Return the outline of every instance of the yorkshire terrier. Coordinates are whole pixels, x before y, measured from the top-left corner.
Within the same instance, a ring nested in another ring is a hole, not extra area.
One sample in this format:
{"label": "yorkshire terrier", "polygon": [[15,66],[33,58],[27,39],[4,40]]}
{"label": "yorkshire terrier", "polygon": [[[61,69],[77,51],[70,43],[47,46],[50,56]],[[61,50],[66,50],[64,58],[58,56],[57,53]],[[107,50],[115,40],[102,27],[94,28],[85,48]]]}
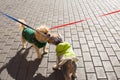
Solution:
{"label": "yorkshire terrier", "polygon": [[56,53],[57,57],[56,66],[55,64],[53,68],[54,70],[58,69],[60,70],[60,69],[64,71],[65,80],[72,80],[72,77],[76,78],[77,77],[76,73],[76,69],[77,65],[76,67],[76,61],[78,61],[78,58],[76,57],[74,52],[73,51],[72,47],[71,47],[70,43],[66,42],[63,42],[63,41],[60,35],[58,34],[52,34],[51,36],[51,40],[49,41],[48,42],[52,44],[56,45]]}
{"label": "yorkshire terrier", "polygon": [[[45,26],[41,26],[37,28],[34,30],[30,28],[26,27],[22,24],[19,24],[19,26],[22,30],[22,38],[21,36],[22,46],[23,48],[27,48],[26,47],[27,42],[31,43],[32,45],[35,49],[37,54],[37,58],[41,58],[41,54],[39,50],[39,48],[43,48],[43,53],[47,53],[46,49],[46,45],[48,41],[50,36],[49,29],[49,28]],[[24,23],[26,23],[25,20],[20,19],[18,20]]]}

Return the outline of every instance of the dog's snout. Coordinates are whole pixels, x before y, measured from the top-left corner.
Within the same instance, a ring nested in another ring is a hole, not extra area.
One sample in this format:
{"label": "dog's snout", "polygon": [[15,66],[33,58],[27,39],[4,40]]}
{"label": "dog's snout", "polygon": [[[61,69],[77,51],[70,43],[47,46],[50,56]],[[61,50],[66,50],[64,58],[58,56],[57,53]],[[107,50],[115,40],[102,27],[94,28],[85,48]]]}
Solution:
{"label": "dog's snout", "polygon": [[46,35],[50,37],[50,34]]}

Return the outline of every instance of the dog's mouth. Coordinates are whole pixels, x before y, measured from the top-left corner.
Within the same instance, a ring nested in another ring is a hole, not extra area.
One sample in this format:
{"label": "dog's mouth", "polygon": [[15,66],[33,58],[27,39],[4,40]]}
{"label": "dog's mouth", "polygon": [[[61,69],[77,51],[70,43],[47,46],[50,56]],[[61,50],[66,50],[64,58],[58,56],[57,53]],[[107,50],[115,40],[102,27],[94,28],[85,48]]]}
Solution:
{"label": "dog's mouth", "polygon": [[57,37],[51,36],[48,41],[48,43],[50,43],[56,45],[62,42],[62,38],[61,37]]}
{"label": "dog's mouth", "polygon": [[54,44],[54,39],[55,38],[51,37],[48,39],[48,43]]}

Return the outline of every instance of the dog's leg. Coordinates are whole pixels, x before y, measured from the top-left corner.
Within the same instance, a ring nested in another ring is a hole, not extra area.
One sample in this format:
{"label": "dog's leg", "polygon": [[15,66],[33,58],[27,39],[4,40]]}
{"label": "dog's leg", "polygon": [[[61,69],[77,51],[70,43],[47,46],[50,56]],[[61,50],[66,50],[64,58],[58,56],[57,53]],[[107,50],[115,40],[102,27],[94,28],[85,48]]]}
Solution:
{"label": "dog's leg", "polygon": [[38,47],[33,44],[34,49],[35,48],[37,55],[37,56],[40,60],[41,56],[41,55]]}
{"label": "dog's leg", "polygon": [[77,78],[76,67],[77,67],[75,62],[72,62],[72,67],[71,65],[72,71],[72,76],[75,78]]}
{"label": "dog's leg", "polygon": [[76,72],[73,72],[72,75],[74,78],[77,78],[77,76]]}
{"label": "dog's leg", "polygon": [[53,67],[54,70],[59,69],[60,57],[57,57],[56,61],[57,60],[55,65]]}
{"label": "dog's leg", "polygon": [[44,46],[43,49],[43,53],[46,54],[49,52],[46,50],[46,46]]}
{"label": "dog's leg", "polygon": [[26,48],[26,44],[27,44],[26,40],[22,37],[21,36],[22,48]]}
{"label": "dog's leg", "polygon": [[71,76],[70,72],[67,72],[67,74],[65,74],[65,80],[71,80],[72,79]]}

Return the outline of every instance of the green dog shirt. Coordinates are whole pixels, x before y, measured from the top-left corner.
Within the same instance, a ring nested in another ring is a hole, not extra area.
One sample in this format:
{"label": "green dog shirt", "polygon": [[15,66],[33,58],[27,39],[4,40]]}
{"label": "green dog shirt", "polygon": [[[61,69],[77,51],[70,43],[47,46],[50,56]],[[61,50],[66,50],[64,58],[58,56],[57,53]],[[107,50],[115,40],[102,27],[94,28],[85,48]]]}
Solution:
{"label": "green dog shirt", "polygon": [[39,42],[35,37],[35,31],[32,29],[25,27],[27,28],[24,28],[22,33],[22,37],[30,43],[36,44],[35,45],[39,48],[41,48],[45,46],[47,42]]}
{"label": "green dog shirt", "polygon": [[74,61],[78,61],[78,59],[77,59],[73,50],[71,46],[68,42],[62,42],[64,43],[59,43],[56,48],[56,55],[59,57],[63,56],[62,57],[63,61],[65,59],[72,59]]}

